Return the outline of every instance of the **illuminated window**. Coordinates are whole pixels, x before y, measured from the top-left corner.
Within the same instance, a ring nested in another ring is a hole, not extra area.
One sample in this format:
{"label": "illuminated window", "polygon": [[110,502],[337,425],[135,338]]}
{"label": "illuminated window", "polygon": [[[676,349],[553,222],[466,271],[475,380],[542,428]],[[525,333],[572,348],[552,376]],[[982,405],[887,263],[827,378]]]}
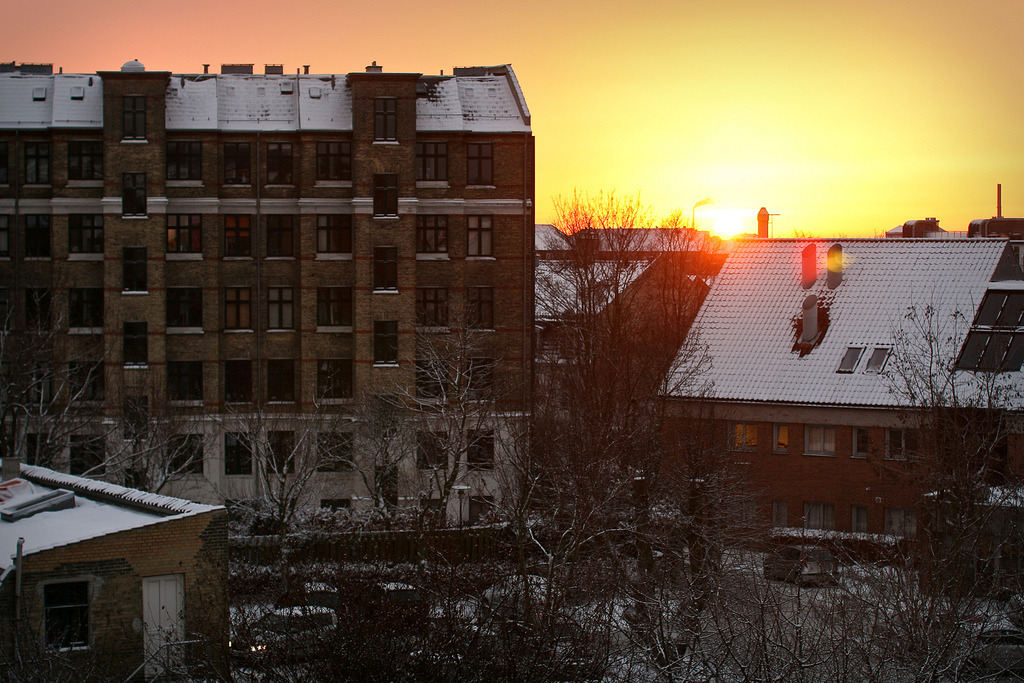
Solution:
{"label": "illuminated window", "polygon": [[787,453],[789,450],[789,432],[787,424],[777,424],[779,423],[773,425],[773,432],[774,436],[773,451],[781,453]]}
{"label": "illuminated window", "polygon": [[225,292],[225,329],[251,329],[251,292],[249,287],[226,287]]}
{"label": "illuminated window", "polygon": [[757,448],[757,425],[754,423],[733,423],[730,428],[731,434],[730,446],[736,450],[752,450]]}
{"label": "illuminated window", "polygon": [[202,253],[202,214],[168,214],[166,218],[167,232],[167,253]]}

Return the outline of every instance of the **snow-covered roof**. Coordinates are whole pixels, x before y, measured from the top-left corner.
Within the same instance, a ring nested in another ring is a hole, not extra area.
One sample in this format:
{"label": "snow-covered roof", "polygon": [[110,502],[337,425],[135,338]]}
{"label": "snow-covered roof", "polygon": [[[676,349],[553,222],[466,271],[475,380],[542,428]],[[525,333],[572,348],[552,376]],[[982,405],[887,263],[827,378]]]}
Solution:
{"label": "snow-covered roof", "polygon": [[535,224],[535,250],[540,251],[553,251],[564,250],[568,248],[565,234],[551,224]]}
{"label": "snow-covered roof", "polygon": [[[706,377],[711,386],[710,398],[727,401],[826,405],[901,406],[883,365],[883,373],[868,371],[868,360],[876,348],[891,348],[899,331],[906,331],[907,314],[912,308],[934,307],[936,320],[952,320],[958,312],[963,323],[956,328],[950,347],[958,351],[987,289],[1014,289],[1017,282],[998,282],[1005,278],[1020,279],[1020,271],[1013,264],[1006,240],[869,239],[815,240],[800,239],[740,240],[717,276],[694,324],[711,360]],[[815,294],[828,327],[813,348],[796,348],[797,330],[804,301]],[[827,286],[827,252],[835,243],[842,245],[842,280],[833,290]],[[815,281],[809,289],[802,286],[802,254],[812,243],[815,247]],[[865,349],[852,372],[837,372],[850,346]],[[680,367],[685,367],[687,359],[679,357]],[[1010,379],[1019,382],[1018,371]]]}
{"label": "snow-covered roof", "polygon": [[20,478],[0,484],[0,513],[50,492],[62,489],[75,493],[73,507],[39,512],[15,521],[0,521],[0,582],[12,567],[18,538],[25,538],[24,555],[177,518],[213,511],[222,507],[194,503],[184,500],[57,472],[46,468],[22,464]]}
{"label": "snow-covered roof", "polygon": [[[168,130],[281,131],[352,131],[352,95],[347,75],[207,74],[174,74],[167,80],[165,124]],[[511,65],[459,68],[451,76],[421,76],[417,103],[417,131],[530,132],[530,115]],[[52,127],[103,128],[102,77],[94,74],[40,74],[6,73],[0,75],[0,128],[43,129]]]}
{"label": "snow-covered roof", "polygon": [[[547,259],[538,262],[535,271],[535,313],[537,321],[558,321],[572,316],[582,310],[601,310],[638,278],[649,266],[653,259],[642,258],[633,260],[598,261],[588,266],[583,266],[571,260]],[[589,302],[582,299],[586,292],[597,299]]]}
{"label": "snow-covered roof", "polygon": [[89,128],[101,128],[103,120],[103,92],[102,79],[97,75],[63,74],[48,75],[40,74],[0,73],[0,128],[17,129],[44,129],[54,127]]}

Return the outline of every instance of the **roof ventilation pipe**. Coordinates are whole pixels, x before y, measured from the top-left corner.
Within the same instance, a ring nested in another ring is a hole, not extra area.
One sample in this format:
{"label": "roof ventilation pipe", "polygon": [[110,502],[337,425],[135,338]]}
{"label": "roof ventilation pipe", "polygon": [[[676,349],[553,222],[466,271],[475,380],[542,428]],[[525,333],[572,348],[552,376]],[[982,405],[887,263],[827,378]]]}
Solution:
{"label": "roof ventilation pipe", "polygon": [[802,308],[802,321],[801,342],[806,343],[812,342],[816,337],[818,333],[817,308],[817,296],[810,295],[805,298]]}
{"label": "roof ventilation pipe", "polygon": [[837,243],[830,247],[827,253],[827,285],[829,289],[835,289],[841,284],[843,276],[843,254],[841,245]]}
{"label": "roof ventilation pipe", "polygon": [[769,238],[769,221],[770,215],[768,211],[765,207],[761,207],[757,215],[758,229],[758,238]]}
{"label": "roof ventilation pipe", "polygon": [[812,243],[806,246],[802,252],[802,276],[801,281],[803,289],[808,289],[812,287],[816,280],[816,252],[815,245]]}

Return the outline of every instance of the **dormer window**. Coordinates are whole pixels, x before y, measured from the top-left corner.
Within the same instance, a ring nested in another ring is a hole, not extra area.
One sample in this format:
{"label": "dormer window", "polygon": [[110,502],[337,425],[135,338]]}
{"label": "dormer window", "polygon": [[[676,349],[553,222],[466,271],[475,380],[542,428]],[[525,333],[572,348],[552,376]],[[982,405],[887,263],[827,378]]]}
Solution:
{"label": "dormer window", "polygon": [[836,372],[841,373],[853,373],[856,368],[863,353],[864,347],[848,347],[839,367]]}
{"label": "dormer window", "polygon": [[875,347],[866,365],[865,372],[872,373],[881,373],[889,356],[890,349],[885,347]]}

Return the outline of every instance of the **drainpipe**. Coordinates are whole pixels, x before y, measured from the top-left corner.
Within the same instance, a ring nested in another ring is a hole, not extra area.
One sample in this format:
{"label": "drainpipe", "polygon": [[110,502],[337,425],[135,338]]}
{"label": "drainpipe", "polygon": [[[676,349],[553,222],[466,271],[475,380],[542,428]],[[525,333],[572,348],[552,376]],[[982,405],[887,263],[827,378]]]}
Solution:
{"label": "drainpipe", "polygon": [[21,654],[19,644],[19,635],[21,619],[22,587],[22,572],[24,537],[19,537],[17,543],[17,548],[15,560],[15,622],[13,631],[13,635],[15,655],[17,662],[21,665]]}
{"label": "drainpipe", "polygon": [[[261,275],[262,256],[259,251],[262,245],[261,234],[261,190],[262,180],[261,149],[261,130],[256,130],[256,150],[253,177],[255,184],[255,198],[256,202],[255,223],[251,248],[254,256],[256,291],[252,300],[255,306],[255,311],[251,311],[251,320],[253,321],[256,344],[255,405],[257,412],[257,419],[249,424],[256,426],[258,430],[262,430],[263,424],[262,413],[263,407],[262,386],[263,371],[262,364],[263,356],[262,352],[261,297],[262,280]],[[249,433],[249,439],[254,475],[254,486],[257,491],[263,486],[256,445],[262,435]]]}

